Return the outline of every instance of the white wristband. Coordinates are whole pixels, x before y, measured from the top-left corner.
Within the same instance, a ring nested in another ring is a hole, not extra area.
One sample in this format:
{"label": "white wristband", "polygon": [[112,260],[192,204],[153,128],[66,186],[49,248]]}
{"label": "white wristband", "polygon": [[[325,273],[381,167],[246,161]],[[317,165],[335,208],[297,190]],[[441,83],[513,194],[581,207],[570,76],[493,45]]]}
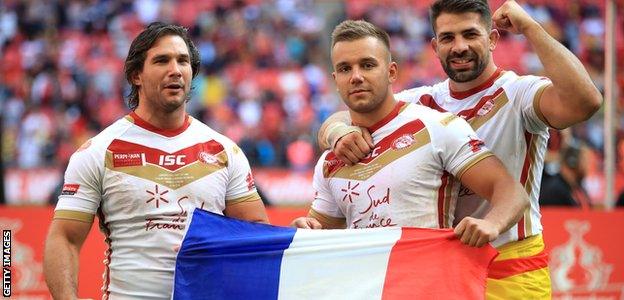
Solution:
{"label": "white wristband", "polygon": [[344,123],[340,122],[337,122],[330,124],[326,131],[326,141],[333,151],[334,147],[335,149],[336,144],[339,140],[341,138],[350,133],[355,132],[359,132],[361,135],[362,131],[361,128],[357,126],[348,125]]}

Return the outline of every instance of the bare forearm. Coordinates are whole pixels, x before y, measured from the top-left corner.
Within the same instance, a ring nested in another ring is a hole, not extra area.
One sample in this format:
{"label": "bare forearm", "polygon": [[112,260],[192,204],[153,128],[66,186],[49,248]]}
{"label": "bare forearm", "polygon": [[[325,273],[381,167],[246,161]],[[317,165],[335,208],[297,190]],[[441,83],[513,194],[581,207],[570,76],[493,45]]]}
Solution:
{"label": "bare forearm", "polygon": [[484,219],[496,224],[499,230],[499,234],[505,232],[515,225],[520,220],[530,203],[527,195],[522,186],[514,182],[515,183],[499,183],[495,188],[491,200],[491,209],[484,218]]}
{"label": "bare forearm", "polygon": [[592,81],[588,73],[583,65],[577,57],[547,33],[539,24],[535,22],[523,29],[523,33],[538,55],[546,73],[553,83],[553,87],[561,99],[564,99],[569,106],[587,113],[587,117],[591,116],[599,107],[602,101],[602,97]]}
{"label": "bare forearm", "polygon": [[345,229],[346,227],[345,219],[343,218],[335,218],[327,216],[321,213],[317,212],[313,209],[310,209],[307,217],[315,219],[322,227],[324,229]]}
{"label": "bare forearm", "polygon": [[54,299],[76,299],[77,291],[77,279],[79,260],[78,250],[67,241],[59,237],[48,239],[45,246],[44,259],[44,275],[51,294]]}
{"label": "bare forearm", "polygon": [[340,111],[333,114],[324,122],[319,130],[317,137],[319,146],[321,150],[325,150],[329,149],[333,146],[328,143],[329,134],[331,130],[327,130],[337,125],[336,123],[340,123],[346,125],[351,124],[351,119],[349,113],[346,111]]}

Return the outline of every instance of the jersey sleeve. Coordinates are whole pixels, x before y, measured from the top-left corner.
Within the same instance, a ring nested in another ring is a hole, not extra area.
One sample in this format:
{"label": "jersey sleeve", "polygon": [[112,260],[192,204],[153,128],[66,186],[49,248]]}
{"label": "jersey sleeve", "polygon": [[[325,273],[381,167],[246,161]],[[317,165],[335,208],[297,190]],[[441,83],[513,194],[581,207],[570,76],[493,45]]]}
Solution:
{"label": "jersey sleeve", "polygon": [[493,155],[485,146],[484,143],[465,120],[449,113],[443,113],[443,118],[432,126],[432,142],[442,163],[444,169],[459,179],[465,171],[478,162],[487,157]]}
{"label": "jersey sleeve", "polygon": [[325,152],[319,159],[315,167],[313,178],[313,188],[315,192],[314,199],[311,206],[312,210],[323,215],[334,218],[344,218],[344,215],[338,206],[330,190],[328,179],[324,178],[324,174],[323,169],[325,161],[325,158],[329,152]]}
{"label": "jersey sleeve", "polygon": [[104,164],[103,159],[99,157],[97,151],[92,147],[87,149],[75,152],[71,157],[64,176],[64,183],[55,210],[55,219],[70,219],[88,222],[92,221],[100,205],[101,199],[101,178],[103,171],[102,169]]}
{"label": "jersey sleeve", "polygon": [[420,99],[423,95],[432,93],[431,92],[431,87],[429,86],[422,86],[420,87],[404,90],[394,95],[396,100],[397,100],[409,103],[420,103]]}
{"label": "jersey sleeve", "polygon": [[541,95],[546,88],[553,84],[548,78],[535,76],[521,76],[510,86],[513,90],[513,97],[514,105],[520,110],[527,132],[536,133],[547,130],[548,126],[547,121],[539,108]]}
{"label": "jersey sleeve", "polygon": [[239,147],[232,143],[233,144],[226,146],[230,148],[228,152],[230,152],[228,164],[228,172],[229,178],[226,191],[225,201],[230,204],[249,201],[255,201],[260,199],[256,189],[253,177],[249,163],[245,155]]}

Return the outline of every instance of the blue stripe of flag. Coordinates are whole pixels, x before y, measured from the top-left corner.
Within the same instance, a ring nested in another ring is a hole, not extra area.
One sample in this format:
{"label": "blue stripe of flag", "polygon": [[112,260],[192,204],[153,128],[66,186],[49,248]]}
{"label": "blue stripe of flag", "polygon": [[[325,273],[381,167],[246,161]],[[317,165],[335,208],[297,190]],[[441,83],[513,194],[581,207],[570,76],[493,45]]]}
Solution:
{"label": "blue stripe of flag", "polygon": [[277,299],[278,294],[280,267],[284,251],[292,242],[296,229],[248,222],[229,218],[199,209],[195,209],[187,232],[180,249],[176,260],[175,279],[173,299],[248,299]]}

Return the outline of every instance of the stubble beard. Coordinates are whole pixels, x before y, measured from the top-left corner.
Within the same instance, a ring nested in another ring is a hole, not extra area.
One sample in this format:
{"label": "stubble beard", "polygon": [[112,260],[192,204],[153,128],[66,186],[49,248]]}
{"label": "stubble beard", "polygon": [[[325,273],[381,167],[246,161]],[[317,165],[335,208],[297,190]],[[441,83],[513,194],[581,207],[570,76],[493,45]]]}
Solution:
{"label": "stubble beard", "polygon": [[179,109],[187,103],[190,99],[190,88],[189,90],[185,90],[180,100],[172,101],[170,101],[166,100],[161,102],[162,104],[162,108],[166,113],[170,113],[174,112]]}
{"label": "stubble beard", "polygon": [[364,102],[363,100],[350,101],[346,103],[350,110],[351,110],[357,113],[364,114],[373,112],[380,107],[382,102],[377,95],[371,95],[371,97]]}
{"label": "stubble beard", "polygon": [[[486,67],[489,56],[483,58],[485,59],[480,59],[478,55],[471,51],[468,55],[454,56],[449,56],[445,62],[441,61],[442,66],[445,72],[450,79],[456,82],[462,83],[471,81],[476,79],[482,74]],[[452,68],[450,61],[453,58],[463,58],[468,57],[475,62],[474,66],[468,70],[458,71]]]}

